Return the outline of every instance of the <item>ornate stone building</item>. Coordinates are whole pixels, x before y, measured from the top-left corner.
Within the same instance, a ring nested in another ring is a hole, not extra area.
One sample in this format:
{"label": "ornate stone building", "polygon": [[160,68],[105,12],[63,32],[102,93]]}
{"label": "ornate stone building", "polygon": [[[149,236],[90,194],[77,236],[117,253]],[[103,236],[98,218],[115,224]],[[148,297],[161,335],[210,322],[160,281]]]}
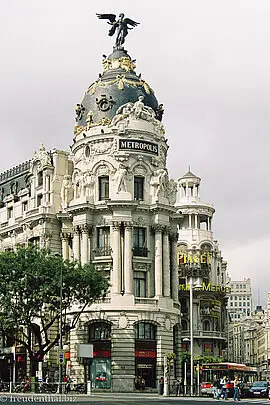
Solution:
{"label": "ornate stone building", "polygon": [[[199,197],[199,178],[189,173],[179,181],[179,198],[176,206],[177,183],[169,177],[166,164],[168,145],[162,121],[163,107],[158,102],[151,87],[135,71],[134,62],[123,47],[118,46],[103,61],[103,72],[97,80],[88,87],[81,102],[77,104],[73,143],[70,153],[58,150],[46,151],[43,144],[31,160],[0,174],[0,241],[2,250],[14,249],[17,244],[35,243],[40,246],[50,248],[53,253],[61,252],[64,259],[77,260],[83,264],[91,262],[107,273],[111,286],[106,298],[85,310],[77,327],[64,342],[67,354],[66,366],[74,381],[84,381],[85,372],[90,374],[93,388],[108,388],[117,391],[134,391],[136,376],[144,379],[146,387],[155,388],[159,378],[163,373],[163,356],[173,350],[176,354],[174,369],[175,376],[180,374],[181,328],[182,313],[182,337],[188,336],[188,307],[184,285],[191,269],[177,257],[177,243],[189,251],[203,251],[208,259],[212,254],[212,262],[201,263],[197,270],[210,291],[199,291],[195,291],[194,312],[199,313],[195,316],[197,351],[208,353],[211,344],[211,353],[221,355],[225,340],[225,301],[226,265],[222,260],[218,247],[212,236],[211,221],[214,210],[211,205],[201,203]],[[94,357],[90,365],[82,364],[77,354],[77,343],[93,343]],[[44,360],[56,369],[57,365],[55,350]],[[24,367],[23,358],[16,348],[16,360],[20,367]],[[179,299],[179,275],[180,287],[181,312]],[[220,290],[213,288],[217,284],[221,286]],[[206,317],[205,311],[212,311]],[[67,315],[72,319],[72,311]]]}
{"label": "ornate stone building", "polygon": [[[174,344],[178,342],[178,361],[180,347],[177,252],[177,225],[182,218],[175,207],[177,184],[169,178],[166,163],[168,145],[164,135],[165,131],[161,121],[163,110],[150,86],[136,74],[134,64],[126,51],[120,46],[103,62],[104,70],[100,78],[87,89],[81,103],[77,104],[73,144],[70,153],[54,150],[48,153],[42,145],[31,160],[0,175],[1,198],[0,221],[1,250],[16,248],[16,244],[24,244],[31,241],[42,247],[48,247],[54,252],[62,252],[63,258],[87,263],[91,262],[107,273],[111,286],[106,298],[87,309],[82,315],[77,329],[71,332],[65,344],[68,354],[67,367],[73,379],[84,380],[85,367],[77,357],[77,343],[94,343],[94,358],[89,370],[93,388],[111,388],[115,391],[130,391],[134,389],[135,376],[141,376],[145,381],[146,387],[156,387],[157,379],[163,374],[163,357],[165,353],[173,351]],[[45,358],[57,369],[56,356]]]}
{"label": "ornate stone building", "polygon": [[201,179],[189,171],[178,181],[178,197],[175,205],[182,214],[183,218],[179,226],[178,258],[179,274],[179,297],[181,305],[181,318],[183,346],[183,351],[190,351],[190,330],[191,326],[190,307],[190,281],[192,277],[193,285],[192,320],[194,348],[194,358],[207,355],[217,357],[224,357],[228,330],[228,319],[226,307],[227,299],[230,289],[227,285],[227,264],[223,259],[217,241],[213,238],[212,221],[215,210],[212,205],[201,201],[200,196],[200,185]]}

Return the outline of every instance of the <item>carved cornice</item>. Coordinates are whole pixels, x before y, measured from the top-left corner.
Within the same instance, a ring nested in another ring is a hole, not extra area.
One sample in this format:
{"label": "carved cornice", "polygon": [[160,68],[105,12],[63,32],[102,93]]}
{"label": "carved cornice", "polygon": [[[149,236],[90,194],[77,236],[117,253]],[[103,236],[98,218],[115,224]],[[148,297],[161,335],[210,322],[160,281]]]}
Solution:
{"label": "carved cornice", "polygon": [[112,221],[112,226],[114,231],[119,230],[121,226],[122,222],[120,221]]}
{"label": "carved cornice", "polygon": [[131,221],[124,221],[123,224],[126,230],[127,229],[132,229],[133,227],[133,222]]}
{"label": "carved cornice", "polygon": [[72,234],[68,232],[61,232],[60,236],[62,240],[68,240],[71,236]]}
{"label": "carved cornice", "polygon": [[81,231],[81,227],[79,225],[75,225],[73,228],[73,230],[75,234],[79,234]]}
{"label": "carved cornice", "polygon": [[88,234],[92,232],[92,225],[86,224],[82,224],[80,228],[82,233],[86,233]]}

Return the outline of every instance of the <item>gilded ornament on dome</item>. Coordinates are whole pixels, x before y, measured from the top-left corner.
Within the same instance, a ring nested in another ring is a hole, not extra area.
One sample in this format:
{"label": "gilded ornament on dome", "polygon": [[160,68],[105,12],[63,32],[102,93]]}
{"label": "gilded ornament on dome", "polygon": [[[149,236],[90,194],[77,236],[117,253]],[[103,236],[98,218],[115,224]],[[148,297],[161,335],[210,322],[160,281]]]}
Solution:
{"label": "gilded ornament on dome", "polygon": [[118,74],[114,80],[107,81],[103,81],[100,79],[93,83],[88,89],[86,93],[89,93],[94,94],[99,87],[103,87],[105,88],[113,84],[118,84],[119,89],[124,89],[124,85],[127,84],[137,87],[142,86],[145,90],[147,94],[154,93],[153,89],[143,80],[135,81],[127,79],[126,77]]}
{"label": "gilded ornament on dome", "polygon": [[135,64],[130,58],[126,57],[122,57],[120,58],[111,60],[105,59],[102,62],[104,70],[105,71],[107,71],[111,69],[118,69],[120,68],[126,71],[126,72],[135,71]]}

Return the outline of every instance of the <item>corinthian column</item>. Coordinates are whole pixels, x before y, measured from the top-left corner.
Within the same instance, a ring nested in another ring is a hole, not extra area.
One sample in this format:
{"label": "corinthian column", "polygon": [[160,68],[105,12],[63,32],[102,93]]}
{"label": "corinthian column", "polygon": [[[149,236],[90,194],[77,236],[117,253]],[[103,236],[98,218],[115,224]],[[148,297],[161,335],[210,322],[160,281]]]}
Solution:
{"label": "corinthian column", "polygon": [[125,222],[124,227],[125,225],[124,244],[124,288],[125,294],[132,294],[133,292],[133,280],[132,259],[132,223],[130,222]]}
{"label": "corinthian column", "polygon": [[63,260],[68,260],[69,258],[69,252],[68,239],[68,235],[67,233],[63,233],[61,234],[62,248],[62,254]]}
{"label": "corinthian column", "polygon": [[163,286],[164,296],[166,297],[170,297],[170,261],[169,263],[170,258],[169,245],[169,240],[168,229],[166,228],[164,229],[163,238]]}
{"label": "corinthian column", "polygon": [[178,289],[179,281],[178,274],[177,253],[177,248],[178,234],[177,232],[173,232],[170,236],[171,248],[171,263],[172,283],[172,297],[173,301],[177,301],[179,300],[178,293]]}
{"label": "corinthian column", "polygon": [[82,230],[81,249],[81,265],[89,263],[89,233],[90,227],[86,224],[82,226],[81,230]]}
{"label": "corinthian column", "polygon": [[121,277],[121,262],[120,241],[120,223],[118,222],[113,222],[112,225],[111,231],[112,233],[111,238],[112,248],[113,266],[111,282],[112,284],[112,293],[118,294],[120,293]]}
{"label": "corinthian column", "polygon": [[161,226],[157,224],[157,225],[154,226],[155,234],[155,295],[158,296],[162,296],[162,230]]}
{"label": "corinthian column", "polygon": [[73,254],[74,260],[80,261],[80,229],[77,225],[74,229],[73,244]]}

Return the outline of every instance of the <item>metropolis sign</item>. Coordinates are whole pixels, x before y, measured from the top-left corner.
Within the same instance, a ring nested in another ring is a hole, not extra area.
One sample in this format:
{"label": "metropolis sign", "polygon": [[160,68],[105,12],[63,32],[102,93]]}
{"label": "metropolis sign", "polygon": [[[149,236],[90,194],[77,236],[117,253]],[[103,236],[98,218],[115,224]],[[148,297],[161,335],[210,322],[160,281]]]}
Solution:
{"label": "metropolis sign", "polygon": [[[213,284],[209,283],[205,283],[203,282],[201,287],[196,288],[196,291],[216,292],[229,293],[227,294],[231,293],[231,288],[227,286]],[[190,285],[188,284],[179,284],[179,290],[182,291],[190,291]]]}
{"label": "metropolis sign", "polygon": [[123,150],[138,151],[144,153],[149,153],[151,154],[158,155],[158,145],[154,143],[145,141],[134,140],[126,139],[120,139],[119,142],[119,150]]}

